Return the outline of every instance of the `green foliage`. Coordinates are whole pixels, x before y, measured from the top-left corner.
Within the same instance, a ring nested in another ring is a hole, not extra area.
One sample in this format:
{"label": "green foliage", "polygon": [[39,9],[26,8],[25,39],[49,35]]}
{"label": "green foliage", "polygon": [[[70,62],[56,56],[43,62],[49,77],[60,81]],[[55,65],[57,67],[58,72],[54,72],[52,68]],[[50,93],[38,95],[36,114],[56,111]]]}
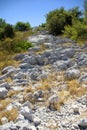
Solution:
{"label": "green foliage", "polygon": [[12,38],[15,36],[15,33],[12,25],[6,23],[5,20],[4,20],[0,18],[0,39],[3,40],[7,37]]}
{"label": "green foliage", "polygon": [[4,29],[4,36],[6,37],[13,38],[15,35],[14,29],[13,29],[12,25],[9,24],[8,23]]}
{"label": "green foliage", "polygon": [[84,21],[87,25],[87,0],[84,0],[84,14],[85,16]]}
{"label": "green foliage", "polygon": [[30,29],[31,28],[29,23],[27,21],[26,23],[22,22],[17,22],[15,26],[15,30],[18,31],[26,31]]}
{"label": "green foliage", "polygon": [[0,28],[5,28],[6,24],[5,19],[4,21],[1,17],[0,20]]}
{"label": "green foliage", "polygon": [[1,50],[5,50],[9,52],[9,53],[16,52],[26,51],[29,47],[33,47],[32,43],[19,39],[13,38],[15,39],[7,38],[5,40],[1,42],[0,47]]}
{"label": "green foliage", "polygon": [[62,34],[62,32],[65,28],[64,27],[69,25],[73,26],[72,25],[75,21],[80,20],[80,18],[82,14],[82,12],[78,10],[80,9],[77,7],[75,7],[67,11],[62,7],[62,8],[51,11],[46,15],[46,23],[49,33],[51,33],[55,35]]}
{"label": "green foliage", "polygon": [[87,40],[87,24],[86,26],[83,22],[77,21],[76,24],[71,25],[73,26],[65,26],[65,30],[63,31],[64,35],[72,39],[73,40],[77,41],[83,39],[83,40]]}
{"label": "green foliage", "polygon": [[70,22],[72,22],[72,18],[69,12],[64,10],[63,6],[62,8],[51,11],[46,15],[46,21],[47,27],[49,32],[55,35],[61,34],[62,32],[63,29],[64,31],[64,26],[69,24],[69,25],[73,24]]}
{"label": "green foliage", "polygon": [[0,28],[0,38],[1,40],[4,39],[4,29],[2,28]]}
{"label": "green foliage", "polygon": [[32,43],[25,41],[21,41],[16,43],[13,51],[16,52],[26,51],[28,48],[33,47]]}
{"label": "green foliage", "polygon": [[84,10],[87,11],[87,0],[84,0]]}
{"label": "green foliage", "polygon": [[69,13],[71,14],[73,20],[74,19],[78,19],[82,16],[82,12],[80,10],[79,12],[79,7],[77,6],[71,9],[69,9]]}

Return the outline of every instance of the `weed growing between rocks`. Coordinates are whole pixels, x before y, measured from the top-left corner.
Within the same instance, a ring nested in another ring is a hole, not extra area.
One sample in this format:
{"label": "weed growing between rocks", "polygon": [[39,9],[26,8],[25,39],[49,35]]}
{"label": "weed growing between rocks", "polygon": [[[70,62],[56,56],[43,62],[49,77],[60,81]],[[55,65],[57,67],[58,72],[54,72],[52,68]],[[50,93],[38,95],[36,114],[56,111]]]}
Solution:
{"label": "weed growing between rocks", "polygon": [[1,70],[7,66],[12,65],[16,66],[17,67],[19,63],[20,62],[18,62],[14,60],[13,59],[14,54],[11,53],[11,54],[6,51],[0,51],[0,70]]}
{"label": "weed growing between rocks", "polygon": [[18,94],[19,92],[20,94],[20,91],[10,90],[9,89],[8,96],[10,98],[14,97],[13,96]]}
{"label": "weed growing between rocks", "polygon": [[12,110],[5,110],[1,111],[0,116],[0,124],[2,124],[2,118],[5,117],[6,117],[8,121],[13,121],[17,118],[18,114],[18,110],[15,108],[10,109]]}
{"label": "weed growing between rocks", "polygon": [[68,90],[70,94],[70,95],[78,97],[84,95],[85,93],[86,92],[84,87],[82,87],[80,83],[76,80],[70,80],[72,81],[67,81],[68,89]]}
{"label": "weed growing between rocks", "polygon": [[16,108],[11,108],[13,109],[9,110],[6,109],[9,104],[10,104],[12,100],[9,98],[8,98],[4,100],[0,100],[0,124],[2,124],[2,118],[5,117],[6,117],[8,121],[14,121],[16,118],[18,114],[18,112]]}
{"label": "weed growing between rocks", "polygon": [[9,98],[1,100],[0,101],[0,111],[4,111],[2,110],[6,109],[7,105],[11,103],[11,99]]}

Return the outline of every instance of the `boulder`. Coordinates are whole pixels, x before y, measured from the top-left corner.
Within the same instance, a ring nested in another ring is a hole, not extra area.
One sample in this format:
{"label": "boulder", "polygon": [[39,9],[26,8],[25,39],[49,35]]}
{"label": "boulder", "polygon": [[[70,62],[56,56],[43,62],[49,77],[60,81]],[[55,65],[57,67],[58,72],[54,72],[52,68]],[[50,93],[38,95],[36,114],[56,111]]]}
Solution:
{"label": "boulder", "polygon": [[70,60],[65,60],[67,61],[63,60],[58,60],[60,61],[56,61],[53,65],[53,68],[57,70],[57,69],[60,70],[65,70],[73,66],[74,64],[75,63]]}
{"label": "boulder", "polygon": [[35,65],[36,64],[36,60],[34,56],[29,56],[25,57],[22,61],[22,63],[29,63],[27,64]]}
{"label": "boulder", "polygon": [[52,35],[43,35],[39,34],[41,35],[35,35],[28,38],[28,41],[36,44],[41,44],[45,42],[53,42],[54,38]]}
{"label": "boulder", "polygon": [[31,103],[28,101],[27,101],[21,106],[23,107],[28,106],[26,107],[31,108]]}
{"label": "boulder", "polygon": [[41,90],[37,90],[39,91],[35,91],[34,93],[34,97],[37,101],[38,98],[43,98],[44,94],[45,93]]}
{"label": "boulder", "polygon": [[[12,130],[10,129],[13,125],[13,122],[11,121],[5,124],[1,125],[0,126],[0,130]],[[14,130],[19,130],[17,129],[16,129]]]}
{"label": "boulder", "polygon": [[53,44],[51,43],[45,43],[43,44],[45,48],[49,48],[49,49],[53,47]]}
{"label": "boulder", "polygon": [[36,127],[41,123],[40,119],[38,117],[34,117],[33,122],[34,123]]}
{"label": "boulder", "polygon": [[69,48],[62,50],[61,54],[65,54],[66,56],[70,58],[74,56],[75,52],[74,49],[70,48]]}
{"label": "boulder", "polygon": [[28,130],[37,130],[37,129],[34,125],[30,125]]}
{"label": "boulder", "polygon": [[79,79],[79,82],[86,82],[87,80],[87,74],[82,75]]}
{"label": "boulder", "polygon": [[0,90],[0,99],[6,98],[7,96],[8,91],[5,87],[1,87]]}
{"label": "boulder", "polygon": [[41,48],[37,46],[36,46],[32,48],[29,48],[28,51],[30,52],[36,52],[41,50]]}
{"label": "boulder", "polygon": [[5,82],[1,84],[0,83],[0,88],[4,87],[9,90],[10,89],[10,85],[6,82]]}
{"label": "boulder", "polygon": [[16,61],[21,60],[25,57],[25,54],[17,54],[14,58]]}
{"label": "boulder", "polygon": [[24,116],[21,114],[19,114],[16,119],[16,122],[20,122],[18,121],[24,120]]}
{"label": "boulder", "polygon": [[1,72],[3,74],[9,73],[10,74],[14,72],[16,68],[13,66],[7,66],[9,67],[5,67]]}
{"label": "boulder", "polygon": [[48,99],[49,106],[48,106],[50,110],[57,110],[57,104],[59,101],[59,97],[55,94]]}
{"label": "boulder", "polygon": [[77,69],[69,69],[65,72],[65,76],[66,78],[71,80],[72,79],[76,79],[80,77],[80,71]]}
{"label": "boulder", "polygon": [[39,55],[35,57],[36,63],[38,65],[44,65],[45,61],[44,62],[44,57],[41,55]]}
{"label": "boulder", "polygon": [[1,76],[0,75],[0,80],[4,80],[9,77],[8,73],[5,74]]}
{"label": "boulder", "polygon": [[83,66],[87,66],[87,54],[83,53],[78,53],[78,55],[76,57],[76,61],[79,67]]}
{"label": "boulder", "polygon": [[4,124],[8,123],[8,119],[6,117],[2,117],[1,120],[2,124]]}
{"label": "boulder", "polygon": [[22,108],[20,112],[24,117],[25,118],[29,120],[29,121],[33,121],[33,114],[29,107],[27,106],[26,106]]}
{"label": "boulder", "polygon": [[18,128],[18,130],[29,130],[30,123],[26,120],[24,119],[25,120],[20,120],[16,122],[13,126]]}
{"label": "boulder", "polygon": [[86,130],[87,128],[87,118],[83,119],[78,123],[78,127],[79,126],[81,130],[83,129]]}
{"label": "boulder", "polygon": [[76,104],[75,106],[74,104],[73,109],[74,114],[79,114],[79,108]]}
{"label": "boulder", "polygon": [[28,70],[29,68],[33,68],[33,66],[27,63],[22,63],[19,65],[19,69],[20,68],[24,71]]}
{"label": "boulder", "polygon": [[13,80],[16,79],[25,79],[26,78],[26,74],[22,72],[21,72],[14,74],[13,79]]}

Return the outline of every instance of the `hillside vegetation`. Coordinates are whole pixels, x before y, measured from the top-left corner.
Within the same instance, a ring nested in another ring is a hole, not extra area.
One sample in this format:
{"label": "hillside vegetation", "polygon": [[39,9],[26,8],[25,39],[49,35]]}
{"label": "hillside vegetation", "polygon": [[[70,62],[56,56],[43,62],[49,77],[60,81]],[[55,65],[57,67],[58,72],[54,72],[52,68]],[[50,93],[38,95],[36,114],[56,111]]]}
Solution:
{"label": "hillside vegetation", "polygon": [[81,41],[86,41],[87,39],[87,8],[86,4],[87,4],[85,1],[84,6],[84,13],[81,11],[80,11],[78,7],[75,7],[71,9],[67,10],[66,11],[63,7],[59,9],[55,9],[55,10],[49,12],[46,16],[46,25],[48,29],[49,33],[53,34],[54,35],[61,35],[61,34],[72,39],[73,40],[78,41],[76,42],[83,40]]}

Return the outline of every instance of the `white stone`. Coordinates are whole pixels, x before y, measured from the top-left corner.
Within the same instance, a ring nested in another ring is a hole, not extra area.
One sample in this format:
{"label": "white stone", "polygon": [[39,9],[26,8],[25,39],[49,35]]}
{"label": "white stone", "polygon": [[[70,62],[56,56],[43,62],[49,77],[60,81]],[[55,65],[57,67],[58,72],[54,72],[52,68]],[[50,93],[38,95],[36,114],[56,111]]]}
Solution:
{"label": "white stone", "polygon": [[81,120],[78,125],[82,127],[86,127],[87,129],[87,118],[86,118],[82,120]]}
{"label": "white stone", "polygon": [[75,113],[79,113],[79,107],[76,105],[74,105],[73,108],[73,112]]}
{"label": "white stone", "polygon": [[65,76],[67,79],[73,79],[81,77],[80,76],[80,71],[77,69],[70,69],[66,71]]}
{"label": "white stone", "polygon": [[38,130],[34,127],[36,126],[30,125],[29,128],[29,130]]}
{"label": "white stone", "polygon": [[7,96],[8,91],[5,87],[1,87],[0,90],[0,99],[6,98]]}
{"label": "white stone", "polygon": [[6,117],[2,117],[1,120],[2,124],[4,124],[8,123],[8,119]]}
{"label": "white stone", "polygon": [[41,123],[41,122],[39,118],[37,117],[36,116],[33,120],[33,121],[36,127],[37,126]]}
{"label": "white stone", "polygon": [[30,121],[33,121],[33,116],[32,111],[27,107],[29,106],[25,106],[25,108],[24,106],[20,112],[22,115]]}
{"label": "white stone", "polygon": [[12,110],[13,106],[11,103],[6,107],[7,112],[8,111]]}

